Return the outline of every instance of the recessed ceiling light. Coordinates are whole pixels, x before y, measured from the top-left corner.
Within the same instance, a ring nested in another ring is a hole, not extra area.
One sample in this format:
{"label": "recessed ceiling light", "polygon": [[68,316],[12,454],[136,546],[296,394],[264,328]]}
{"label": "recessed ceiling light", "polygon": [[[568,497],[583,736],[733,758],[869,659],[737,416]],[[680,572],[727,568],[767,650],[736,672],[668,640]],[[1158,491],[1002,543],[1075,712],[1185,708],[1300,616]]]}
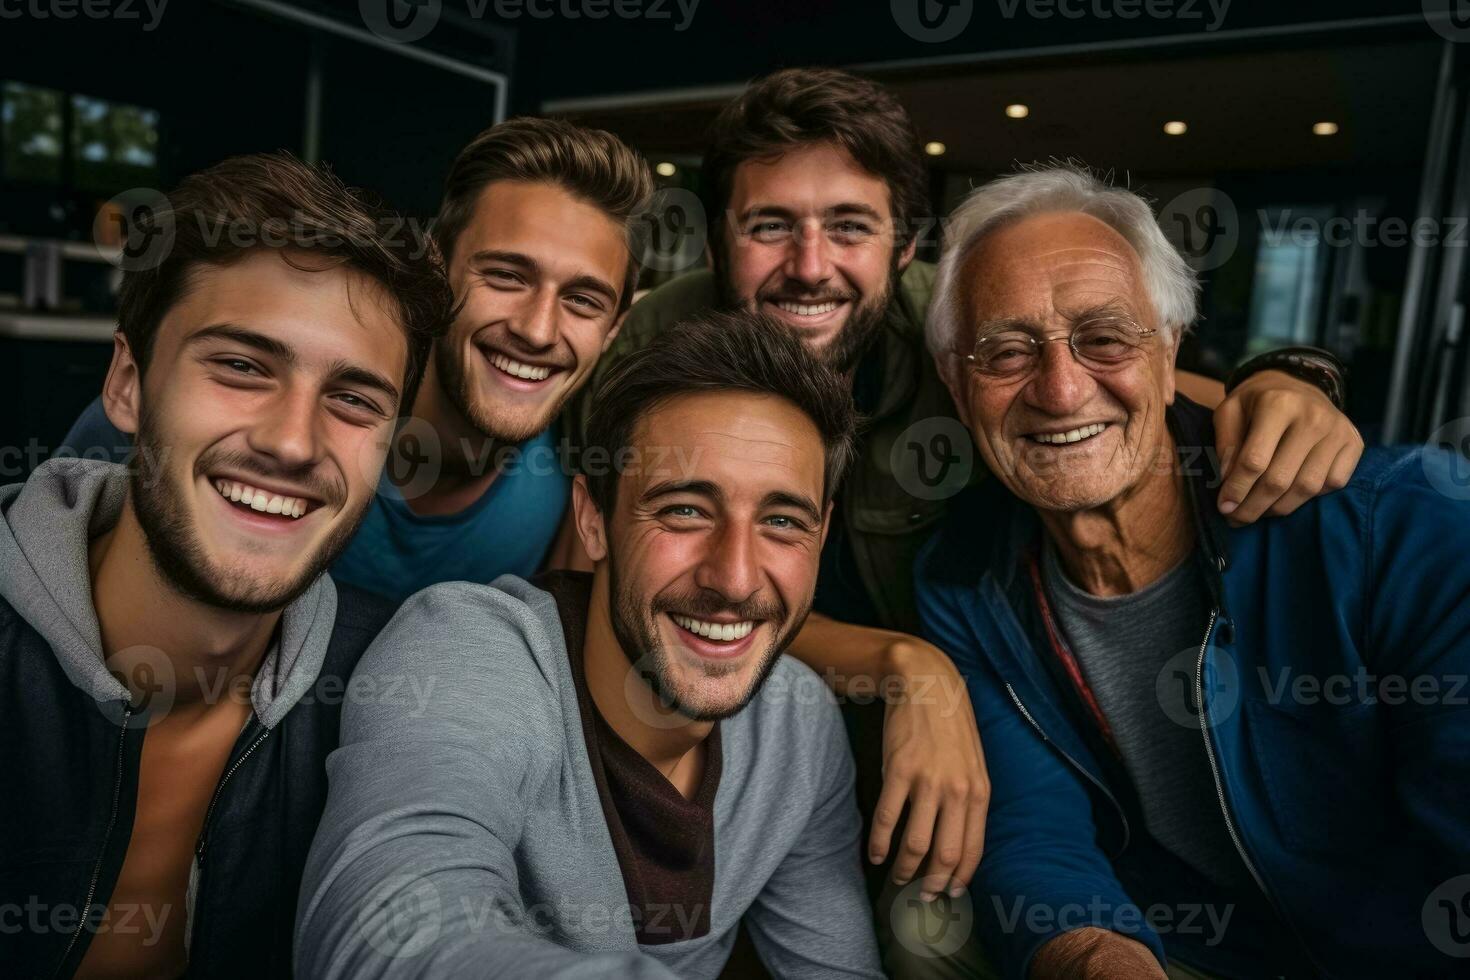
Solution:
{"label": "recessed ceiling light", "polygon": [[933,156],[941,156],[946,152],[947,148],[943,142],[935,141],[927,142],[924,148],[926,154]]}
{"label": "recessed ceiling light", "polygon": [[1029,107],[1024,104],[1017,103],[1006,106],[1005,111],[1006,115],[1010,118],[1017,119],[1024,118],[1029,115]]}
{"label": "recessed ceiling light", "polygon": [[1339,126],[1335,122],[1327,121],[1316,122],[1312,127],[1312,131],[1315,135],[1322,136],[1329,136],[1337,134],[1339,130]]}
{"label": "recessed ceiling light", "polygon": [[674,163],[665,161],[657,164],[655,168],[657,174],[664,177],[673,177],[678,169]]}
{"label": "recessed ceiling light", "polygon": [[1165,133],[1172,136],[1177,136],[1182,135],[1187,132],[1187,128],[1186,122],[1175,120],[1166,122],[1163,128]]}

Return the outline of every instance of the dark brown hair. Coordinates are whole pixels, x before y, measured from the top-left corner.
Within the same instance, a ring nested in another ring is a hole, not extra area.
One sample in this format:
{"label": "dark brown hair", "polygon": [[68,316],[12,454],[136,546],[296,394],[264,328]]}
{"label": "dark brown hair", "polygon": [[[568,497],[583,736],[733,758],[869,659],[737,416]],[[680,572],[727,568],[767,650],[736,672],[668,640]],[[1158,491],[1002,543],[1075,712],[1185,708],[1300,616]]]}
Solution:
{"label": "dark brown hair", "polygon": [[[141,372],[146,368],[160,323],[188,289],[190,275],[199,265],[226,266],[259,249],[298,250],[329,259],[331,267],[346,266],[375,280],[397,304],[400,324],[407,338],[408,354],[401,408],[410,406],[434,339],[443,332],[452,316],[453,296],[435,243],[426,235],[413,235],[402,217],[340,181],[327,167],[308,165],[284,152],[233,157],[185,178],[158,209],[135,215],[132,234],[160,245],[145,263],[126,265],[118,301],[118,325]],[[316,261],[302,268],[320,268]]]}
{"label": "dark brown hair", "polygon": [[483,131],[458,154],[447,177],[434,233],[447,262],[451,261],[457,240],[471,221],[479,194],[492,182],[503,180],[549,183],[596,207],[626,229],[630,258],[620,298],[619,313],[630,305],[639,273],[639,250],[634,243],[633,226],[646,213],[654,192],[654,181],[645,160],[609,132],[583,128],[559,119],[525,117],[509,120]]}
{"label": "dark brown hair", "polygon": [[928,210],[928,178],[916,132],[906,110],[884,86],[838,69],[798,68],[778,71],[753,81],[745,91],[722,110],[711,127],[703,171],[708,183],[712,254],[717,264],[725,262],[721,225],[726,219],[736,166],[748,160],[772,160],[796,148],[827,142],[845,149],[863,169],[887,182],[898,250],[911,242]]}
{"label": "dark brown hair", "polygon": [[591,497],[604,514],[612,512],[620,474],[615,463],[629,446],[639,420],[672,398],[693,393],[730,391],[774,395],[791,402],[813,422],[822,438],[825,454],[824,503],[830,501],[855,451],[856,414],[849,386],[834,372],[812,356],[791,329],[762,314],[743,311],[722,312],[706,311],[686,318],[618,361],[598,388],[591,406],[586,449],[615,464],[586,470]]}

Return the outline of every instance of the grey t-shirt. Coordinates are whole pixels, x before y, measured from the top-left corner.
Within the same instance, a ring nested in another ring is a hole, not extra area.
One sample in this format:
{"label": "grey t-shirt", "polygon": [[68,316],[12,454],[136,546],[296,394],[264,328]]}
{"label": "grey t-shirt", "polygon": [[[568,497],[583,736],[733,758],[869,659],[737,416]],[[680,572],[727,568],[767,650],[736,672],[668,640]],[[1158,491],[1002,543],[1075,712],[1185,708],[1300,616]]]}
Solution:
{"label": "grey t-shirt", "polygon": [[[1067,576],[1054,547],[1048,542],[1043,550],[1043,583],[1057,620],[1110,727],[1125,767],[1139,796],[1148,832],[1159,844],[1217,885],[1238,890],[1254,889],[1249,873],[1230,839],[1220,810],[1201,731],[1193,715],[1166,711],[1160,696],[1159,676],[1170,660],[1184,651],[1198,651],[1209,619],[1209,591],[1196,562],[1190,557],[1156,581],[1135,593],[1114,597],[1096,597],[1078,587]],[[1163,680],[1164,697],[1182,701],[1182,690],[1175,690],[1176,677]]]}

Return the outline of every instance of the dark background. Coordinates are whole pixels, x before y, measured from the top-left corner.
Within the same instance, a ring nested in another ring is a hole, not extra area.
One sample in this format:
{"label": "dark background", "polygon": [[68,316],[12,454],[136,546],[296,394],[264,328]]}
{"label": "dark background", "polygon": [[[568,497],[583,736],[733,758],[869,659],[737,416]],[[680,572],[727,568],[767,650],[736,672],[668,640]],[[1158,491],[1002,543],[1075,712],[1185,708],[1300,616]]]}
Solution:
{"label": "dark background", "polygon": [[[1147,194],[1203,273],[1205,315],[1182,357],[1191,366],[1217,375],[1251,352],[1290,342],[1334,349],[1351,366],[1351,414],[1371,439],[1423,439],[1444,422],[1470,415],[1463,327],[1466,232],[1454,219],[1470,211],[1470,127],[1466,127],[1470,2],[1436,31],[1426,15],[1450,0],[1379,2],[1232,0],[1220,14],[1204,0],[946,0],[970,20],[953,39],[930,44],[900,27],[905,6],[946,14],[934,0],[886,2],[699,0],[690,15],[672,0],[531,0],[534,16],[523,1],[421,0],[396,12],[438,15],[432,31],[408,45],[384,41],[368,29],[374,0],[169,0],[155,26],[142,0],[91,1],[111,16],[90,18],[77,0],[0,0],[0,321],[0,471],[15,480],[60,440],[74,414],[96,394],[110,351],[110,295],[117,273],[92,248],[94,217],[106,200],[133,187],[168,189],[179,177],[231,154],[282,148],[331,163],[340,174],[423,220],[433,216],[447,163],[497,112],[558,114],[615,131],[664,169],[663,183],[697,191],[703,132],[714,112],[751,77],[779,67],[822,64],[861,70],[890,84],[911,111],[923,140],[943,142],[945,153],[931,157],[934,213],[944,214],[970,186],[1031,160],[1076,158]],[[34,252],[63,248],[60,295],[38,295],[25,284]],[[1384,219],[1430,218],[1437,242],[1416,246],[1382,233]],[[1357,217],[1341,241],[1322,238],[1324,221]],[[1272,235],[1272,227],[1305,221],[1301,235]],[[1186,121],[1184,136],[1165,135],[1167,120]],[[1009,103],[1028,105],[1027,118],[1007,118]],[[1336,135],[1313,135],[1316,122],[1335,122]],[[1207,254],[1211,227],[1225,243]],[[672,274],[654,268],[644,286]]]}

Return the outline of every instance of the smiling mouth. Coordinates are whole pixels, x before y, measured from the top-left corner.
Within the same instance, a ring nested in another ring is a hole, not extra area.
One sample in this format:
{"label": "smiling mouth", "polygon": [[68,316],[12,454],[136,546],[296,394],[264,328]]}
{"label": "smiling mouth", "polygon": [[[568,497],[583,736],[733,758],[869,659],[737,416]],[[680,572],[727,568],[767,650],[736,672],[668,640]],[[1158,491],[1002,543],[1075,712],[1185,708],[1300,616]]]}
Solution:
{"label": "smiling mouth", "polygon": [[553,367],[542,365],[534,365],[519,361],[497,351],[485,351],[486,357],[490,364],[503,373],[523,381],[539,382],[548,378],[554,371]]}
{"label": "smiling mouth", "polygon": [[733,623],[716,623],[671,613],[670,618],[682,629],[704,639],[719,643],[732,643],[742,640],[750,634],[757,625],[757,621],[749,620]]}
{"label": "smiling mouth", "polygon": [[1108,423],[1095,423],[1056,433],[1037,433],[1026,436],[1030,441],[1046,445],[1060,445],[1076,443],[1088,440],[1100,434],[1108,428]]}
{"label": "smiling mouth", "polygon": [[294,519],[298,519],[315,508],[315,502],[307,498],[276,494],[236,481],[217,479],[212,481],[216,491],[237,507],[262,513]]}
{"label": "smiling mouth", "polygon": [[838,309],[845,301],[835,300],[826,300],[818,302],[804,302],[781,299],[774,299],[766,301],[778,309],[795,317],[809,317],[813,318],[825,315]]}

